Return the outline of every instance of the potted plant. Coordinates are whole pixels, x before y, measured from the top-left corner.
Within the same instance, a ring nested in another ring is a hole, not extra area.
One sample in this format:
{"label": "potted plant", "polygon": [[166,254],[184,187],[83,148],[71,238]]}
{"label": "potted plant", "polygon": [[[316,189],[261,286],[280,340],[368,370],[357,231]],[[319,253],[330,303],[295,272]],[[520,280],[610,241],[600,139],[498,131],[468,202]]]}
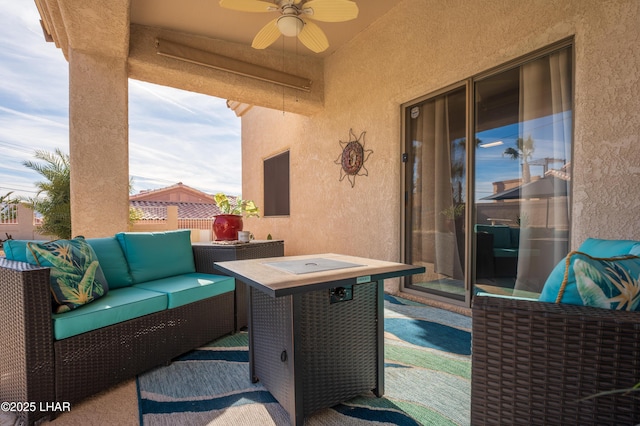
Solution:
{"label": "potted plant", "polygon": [[214,197],[215,202],[222,214],[216,215],[213,224],[213,231],[217,240],[228,241],[237,240],[238,231],[243,231],[243,216],[248,217],[254,216],[259,218],[259,210],[253,201],[238,198],[234,204],[224,193],[217,193]]}

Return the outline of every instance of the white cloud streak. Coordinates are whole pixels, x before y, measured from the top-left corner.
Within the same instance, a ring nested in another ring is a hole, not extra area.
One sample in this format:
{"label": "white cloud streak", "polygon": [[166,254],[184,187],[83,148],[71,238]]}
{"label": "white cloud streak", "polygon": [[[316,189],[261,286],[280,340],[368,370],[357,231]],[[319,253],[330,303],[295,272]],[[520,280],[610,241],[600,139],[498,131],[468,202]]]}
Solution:
{"label": "white cloud streak", "polygon": [[[129,166],[135,192],[145,189],[156,189],[180,182],[209,193],[221,191],[236,195],[241,194],[241,149],[240,120],[226,105],[226,100],[133,80],[129,80]],[[30,196],[36,192],[34,183],[41,180],[40,176],[23,165],[24,160],[32,160],[36,150],[54,151],[58,147],[64,152],[69,152],[68,64],[59,49],[44,40],[35,3],[27,1],[0,0],[0,124],[0,196],[12,189],[16,194]]]}

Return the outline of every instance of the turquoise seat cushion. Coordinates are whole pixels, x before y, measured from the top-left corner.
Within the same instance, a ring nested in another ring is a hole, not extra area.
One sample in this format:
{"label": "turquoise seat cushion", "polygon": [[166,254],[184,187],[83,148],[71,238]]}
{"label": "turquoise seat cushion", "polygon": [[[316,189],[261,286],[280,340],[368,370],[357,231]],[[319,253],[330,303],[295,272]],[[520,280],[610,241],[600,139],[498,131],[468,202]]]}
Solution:
{"label": "turquoise seat cushion", "polygon": [[97,329],[167,309],[167,298],[165,294],[132,287],[125,287],[110,291],[107,295],[91,303],[69,312],[52,315],[54,334],[54,339],[59,340]]}
{"label": "turquoise seat cushion", "polygon": [[27,243],[27,262],[37,265],[50,268],[50,284],[51,292],[55,301],[54,311],[60,313],[75,309],[91,302],[106,295],[109,289],[107,281],[100,266],[97,256],[92,248],[82,236],[69,240],[59,240],[42,243]]}
{"label": "turquoise seat cushion", "polygon": [[128,264],[134,283],[141,283],[167,277],[195,272],[195,266],[189,230],[172,231],[151,233],[132,233],[126,232],[115,234],[121,247]]}
{"label": "turquoise seat cushion", "polygon": [[483,292],[479,292],[474,296],[492,297],[497,298],[514,300],[531,301],[537,301],[537,299],[528,297],[520,296],[516,296],[508,294],[499,294]]}
{"label": "turquoise seat cushion", "polygon": [[235,290],[235,281],[232,277],[211,274],[199,273],[191,273],[182,275],[165,278],[147,282],[136,284],[133,287],[161,293],[166,295],[168,299],[168,307],[173,308],[211,297]]}
{"label": "turquoise seat cushion", "polygon": [[116,238],[113,236],[111,237],[87,239],[88,244],[92,247],[97,257],[110,289],[125,287],[133,284],[133,279],[130,274],[128,265],[121,247]]}
{"label": "turquoise seat cushion", "polygon": [[31,242],[36,243],[43,243],[46,241],[32,240],[8,240],[3,243],[2,248],[5,253],[5,257],[9,260],[24,262],[28,263],[27,254],[27,243]]}
{"label": "turquoise seat cushion", "polygon": [[[633,251],[639,250],[638,245],[640,242],[629,240],[610,240],[589,238],[581,244],[577,251],[594,257],[603,258],[610,258],[629,254]],[[554,267],[546,281],[538,301],[555,303],[565,277],[565,272],[567,269],[567,256]],[[567,284],[561,299],[560,303],[583,305],[583,302],[575,284],[575,277],[573,268],[569,268],[567,275]]]}

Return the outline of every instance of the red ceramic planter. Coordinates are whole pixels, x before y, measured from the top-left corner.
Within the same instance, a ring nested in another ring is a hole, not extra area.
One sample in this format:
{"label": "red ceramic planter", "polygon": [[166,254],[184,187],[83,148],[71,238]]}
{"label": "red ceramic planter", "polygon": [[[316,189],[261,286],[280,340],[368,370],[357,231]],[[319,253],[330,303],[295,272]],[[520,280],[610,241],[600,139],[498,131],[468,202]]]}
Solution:
{"label": "red ceramic planter", "polygon": [[238,231],[243,230],[243,225],[242,216],[238,215],[223,214],[215,216],[213,224],[213,231],[217,240],[228,241],[237,240]]}

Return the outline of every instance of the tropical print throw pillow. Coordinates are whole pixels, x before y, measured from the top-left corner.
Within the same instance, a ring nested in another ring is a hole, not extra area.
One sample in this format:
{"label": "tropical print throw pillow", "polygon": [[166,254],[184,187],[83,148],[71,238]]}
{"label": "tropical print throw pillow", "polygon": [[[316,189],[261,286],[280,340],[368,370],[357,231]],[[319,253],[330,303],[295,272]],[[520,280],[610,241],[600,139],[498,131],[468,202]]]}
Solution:
{"label": "tropical print throw pillow", "polygon": [[95,253],[83,237],[77,237],[71,240],[59,240],[43,243],[27,243],[27,257],[37,265],[51,268],[50,275],[50,286],[55,301],[54,312],[61,313],[77,308],[107,294],[108,285]]}
{"label": "tropical print throw pillow", "polygon": [[575,251],[571,256],[571,266],[578,292],[585,306],[590,306],[615,310],[640,311],[640,257],[633,255],[620,256],[609,258],[597,258]]}

